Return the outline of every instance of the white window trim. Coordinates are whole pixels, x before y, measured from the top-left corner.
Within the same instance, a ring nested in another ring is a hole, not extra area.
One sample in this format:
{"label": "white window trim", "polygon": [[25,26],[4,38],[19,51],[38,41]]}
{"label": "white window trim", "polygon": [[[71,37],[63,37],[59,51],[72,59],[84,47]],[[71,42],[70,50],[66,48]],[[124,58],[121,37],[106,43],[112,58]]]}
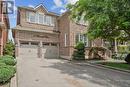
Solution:
{"label": "white window trim", "polygon": [[[83,41],[82,42],[86,44],[85,47],[88,47],[89,45],[89,41],[87,36],[85,41],[85,36],[84,35],[79,33],[78,36],[78,42]],[[82,37],[82,40],[81,39]]]}
{"label": "white window trim", "polygon": [[64,40],[64,44],[66,48],[67,45],[67,34],[65,33]]}
{"label": "white window trim", "polygon": [[31,15],[33,12],[27,12],[28,14],[27,13],[28,16],[27,21],[31,23],[37,23],[36,20],[36,14],[34,12],[35,17],[35,22],[33,22],[30,20],[31,16]]}
{"label": "white window trim", "polygon": [[1,20],[0,24],[3,24],[4,20],[3,14],[1,14]]}
{"label": "white window trim", "polygon": [[[31,12],[27,11],[26,13],[27,17],[26,15],[27,19],[27,22],[34,23],[43,24],[44,25],[55,26],[55,20],[57,20],[53,17],[48,15],[44,15],[43,13],[34,13],[35,16],[35,22],[33,22],[29,19],[31,19],[31,14],[32,16],[33,12]],[[39,15],[42,15],[43,17],[43,23],[41,23],[39,22],[40,18],[39,20]]]}

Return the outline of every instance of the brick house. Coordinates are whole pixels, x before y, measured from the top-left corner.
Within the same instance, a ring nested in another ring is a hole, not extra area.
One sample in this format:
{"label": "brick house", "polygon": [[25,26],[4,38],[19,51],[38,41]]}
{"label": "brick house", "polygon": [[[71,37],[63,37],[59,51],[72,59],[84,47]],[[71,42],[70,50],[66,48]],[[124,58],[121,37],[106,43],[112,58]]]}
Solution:
{"label": "brick house", "polygon": [[[90,41],[85,35],[85,34],[87,31],[87,25],[83,22],[82,21],[78,23],[71,21],[69,17],[69,12],[63,13],[65,14],[60,15],[50,12],[41,4],[34,8],[28,7],[18,7],[17,21],[17,25],[14,29],[13,27],[13,36],[15,41],[16,47],[16,56],[19,57],[29,57],[56,58],[60,57],[68,59],[71,59],[74,49],[74,47],[78,41],[82,41],[85,43],[86,47],[87,48],[94,46],[100,46],[102,47],[104,43],[102,39],[98,39],[93,41]],[[87,50],[86,48],[86,58],[88,58]]]}
{"label": "brick house", "polygon": [[0,55],[3,55],[3,50],[8,39],[8,31],[10,27],[9,23],[9,19],[7,14],[3,14],[3,9],[2,11],[3,7],[2,9],[2,4],[0,0]]}

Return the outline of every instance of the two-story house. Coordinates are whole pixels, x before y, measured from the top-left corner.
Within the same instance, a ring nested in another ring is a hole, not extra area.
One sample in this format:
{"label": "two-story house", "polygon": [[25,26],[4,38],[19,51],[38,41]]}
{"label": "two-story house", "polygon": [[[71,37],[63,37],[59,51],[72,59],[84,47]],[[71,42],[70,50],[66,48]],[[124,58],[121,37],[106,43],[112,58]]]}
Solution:
{"label": "two-story house", "polygon": [[[85,25],[82,21],[78,23],[71,21],[69,17],[70,12],[67,12],[61,15],[55,14],[57,13],[49,12],[46,8],[46,7],[41,4],[34,8],[28,7],[18,7],[17,24],[17,25],[13,30],[13,35],[15,40],[16,48],[16,56],[19,57],[33,57],[52,58],[56,58],[60,57],[68,59],[72,58],[72,55],[74,50],[74,46],[75,46],[77,42],[82,41],[86,44],[86,47],[95,46],[103,46],[103,40],[99,39],[94,41],[90,41],[86,36],[87,29],[87,25]],[[86,53],[86,57],[88,56]]]}
{"label": "two-story house", "polygon": [[2,1],[0,1],[0,55],[3,55],[3,50],[8,39],[8,31],[10,27],[9,21],[8,14],[4,14],[4,10],[3,12],[4,6],[2,6]]}

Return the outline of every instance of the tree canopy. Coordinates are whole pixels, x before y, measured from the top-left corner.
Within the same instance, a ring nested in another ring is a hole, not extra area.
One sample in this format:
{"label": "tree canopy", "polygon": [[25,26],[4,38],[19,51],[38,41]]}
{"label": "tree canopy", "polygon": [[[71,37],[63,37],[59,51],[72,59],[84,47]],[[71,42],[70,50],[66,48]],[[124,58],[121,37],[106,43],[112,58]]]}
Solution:
{"label": "tree canopy", "polygon": [[82,18],[85,20],[83,21],[88,21],[89,23],[88,31],[88,35],[93,39],[100,37],[103,38],[107,39],[111,39],[116,37],[128,40],[130,37],[130,0],[79,0],[74,5],[70,4],[67,6],[71,13],[71,18],[78,21]]}

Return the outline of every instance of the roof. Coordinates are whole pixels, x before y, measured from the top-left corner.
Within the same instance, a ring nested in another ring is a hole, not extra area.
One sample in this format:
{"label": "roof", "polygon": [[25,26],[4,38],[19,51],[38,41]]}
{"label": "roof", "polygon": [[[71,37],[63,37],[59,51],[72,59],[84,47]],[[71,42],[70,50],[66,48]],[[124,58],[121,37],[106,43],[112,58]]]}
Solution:
{"label": "roof", "polygon": [[20,6],[18,8],[26,9],[29,10],[36,11],[37,8],[42,7],[47,13],[48,14],[56,16],[60,16],[61,15],[53,12],[48,11],[48,10],[42,3],[40,4],[33,8],[34,7],[30,7]]}

